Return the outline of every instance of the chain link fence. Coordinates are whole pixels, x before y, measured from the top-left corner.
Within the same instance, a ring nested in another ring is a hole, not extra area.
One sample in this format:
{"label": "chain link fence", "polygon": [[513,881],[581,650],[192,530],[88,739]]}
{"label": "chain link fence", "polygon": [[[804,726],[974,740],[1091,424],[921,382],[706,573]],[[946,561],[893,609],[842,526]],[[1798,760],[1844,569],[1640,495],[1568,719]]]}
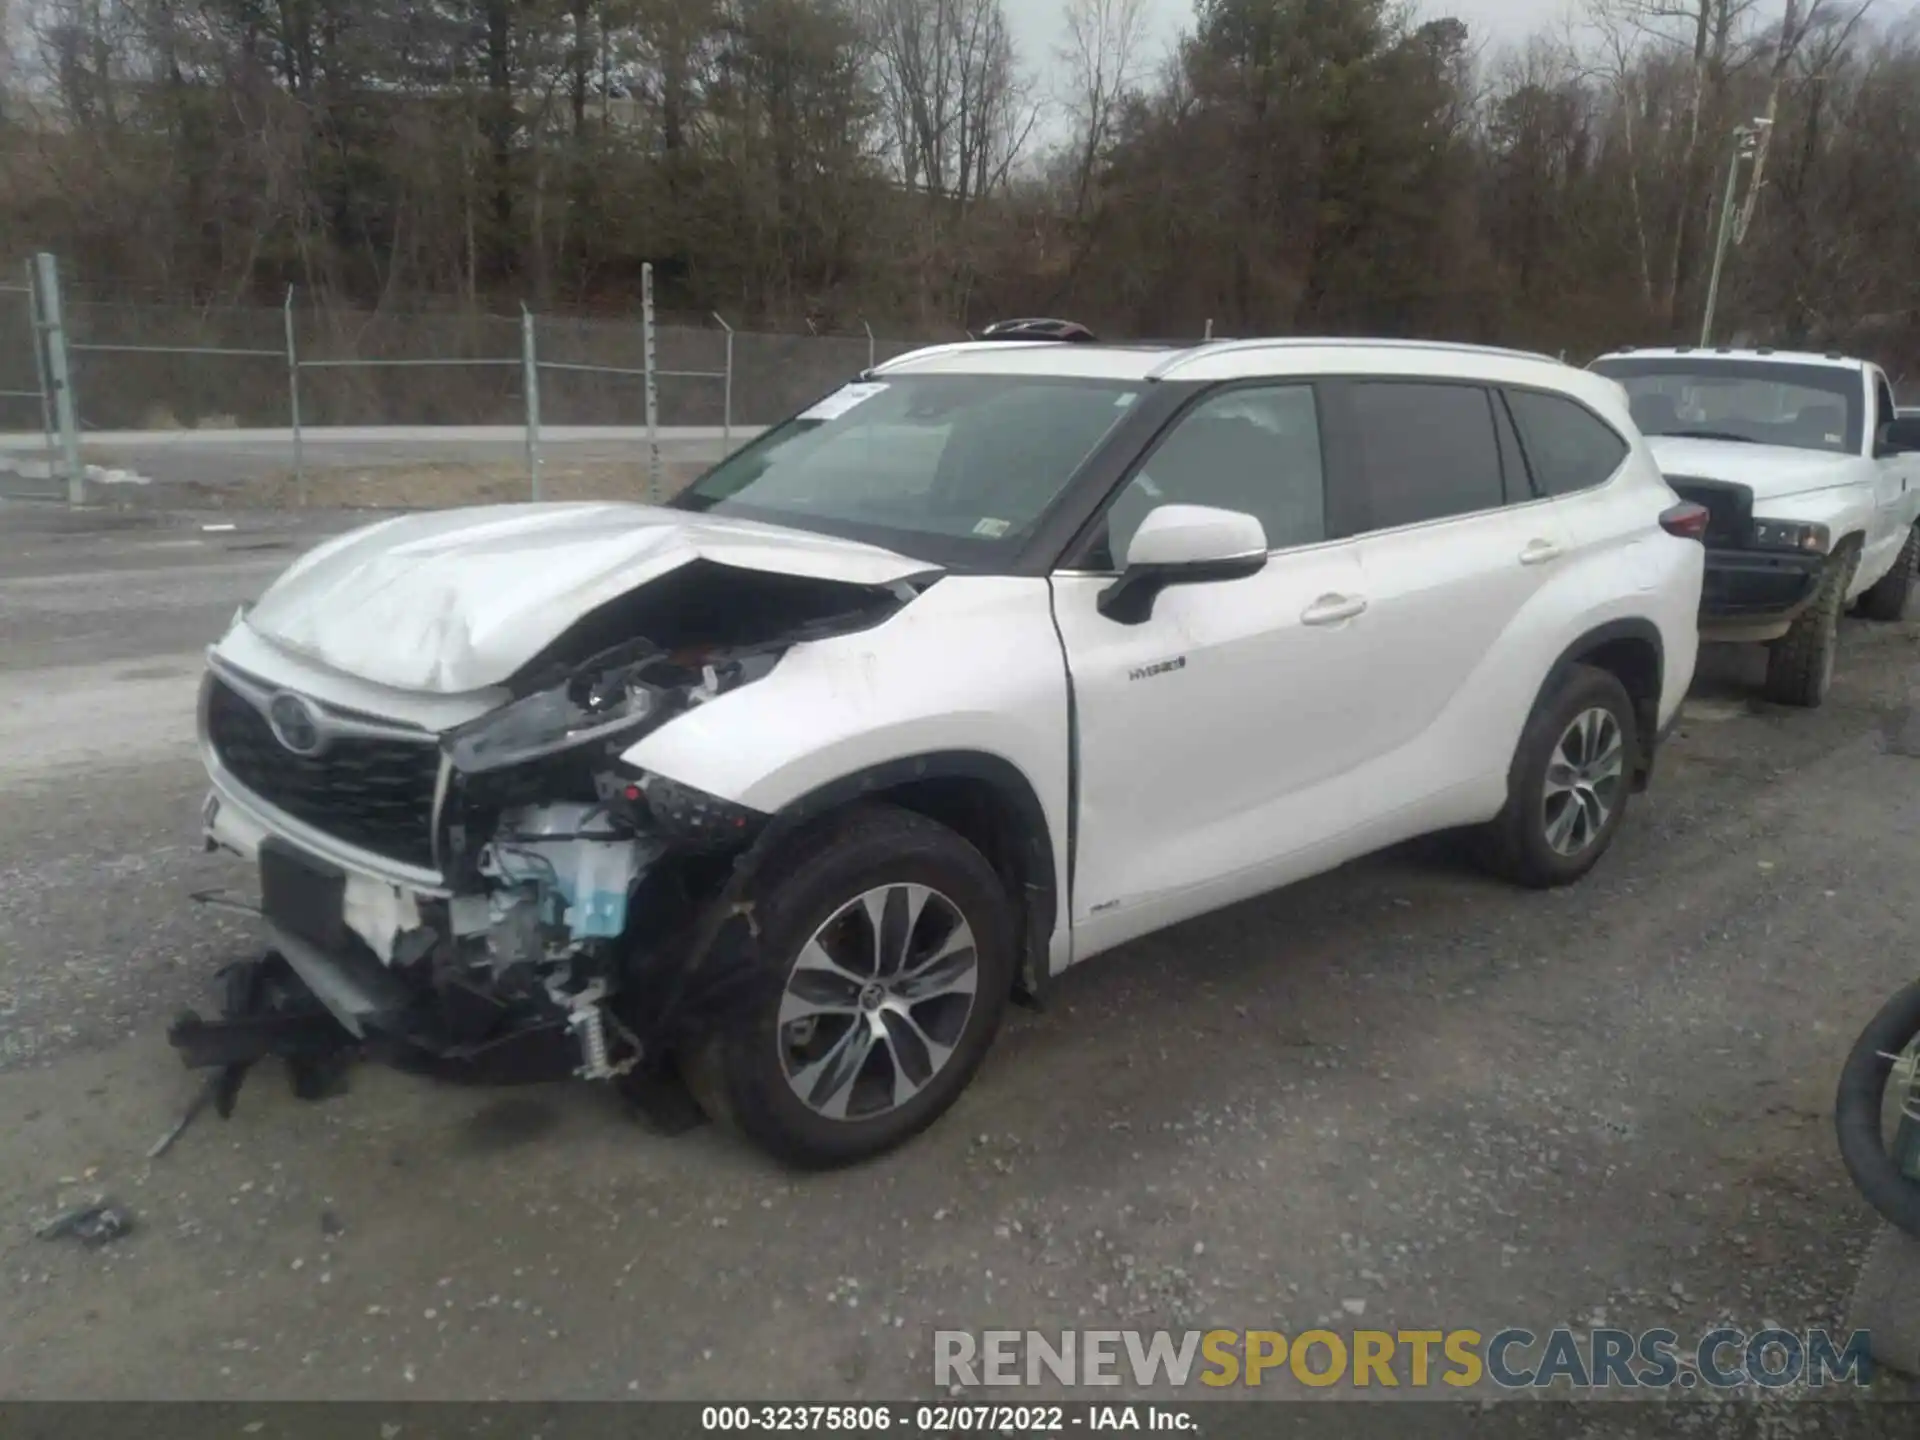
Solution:
{"label": "chain link fence", "polygon": [[[958,334],[909,339],[735,331],[722,316],[655,324],[649,274],[644,305],[624,316],[534,313],[506,316],[447,310],[365,311],[314,306],[292,289],[281,308],[128,302],[75,288],[49,313],[31,284],[0,286],[0,470],[37,441],[49,494],[118,483],[210,505],[434,506],[514,499],[664,498],[745,440],[879,361]],[[71,419],[64,421],[46,365],[49,355],[71,370]],[[10,344],[14,308],[34,345]],[[54,293],[61,287],[48,257],[40,257]]]}
{"label": "chain link fence", "polygon": [[35,263],[30,260],[0,274],[0,434],[18,434],[20,441],[0,449],[0,496],[19,498],[55,498],[64,493],[56,453],[54,412]]}

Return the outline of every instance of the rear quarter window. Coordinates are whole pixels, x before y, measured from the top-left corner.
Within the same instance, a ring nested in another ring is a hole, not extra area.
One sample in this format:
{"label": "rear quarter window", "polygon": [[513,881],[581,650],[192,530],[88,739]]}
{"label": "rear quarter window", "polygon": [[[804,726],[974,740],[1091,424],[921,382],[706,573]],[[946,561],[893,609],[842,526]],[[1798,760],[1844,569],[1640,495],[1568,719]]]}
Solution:
{"label": "rear quarter window", "polygon": [[1564,397],[1537,392],[1509,391],[1507,397],[1539,493],[1550,496],[1572,494],[1602,485],[1616,473],[1631,451],[1629,445],[1621,436],[1582,405]]}

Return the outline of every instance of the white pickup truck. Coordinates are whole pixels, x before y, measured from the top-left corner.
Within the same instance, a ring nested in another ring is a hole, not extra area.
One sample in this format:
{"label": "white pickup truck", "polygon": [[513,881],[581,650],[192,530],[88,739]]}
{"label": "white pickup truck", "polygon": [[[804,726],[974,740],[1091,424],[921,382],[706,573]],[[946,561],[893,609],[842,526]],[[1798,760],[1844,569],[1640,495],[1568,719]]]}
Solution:
{"label": "white pickup truck", "polygon": [[1702,641],[1766,644],[1769,648],[1765,695],[1777,703],[1808,707],[1821,705],[1831,685],[1838,618],[1850,603],[1869,619],[1892,621],[1903,617],[1920,553],[1920,417],[1897,410],[1889,378],[1871,362],[1835,354],[1685,348],[1617,350],[1592,362],[1590,368],[1619,382],[1671,489],[1710,511],[1700,625]]}

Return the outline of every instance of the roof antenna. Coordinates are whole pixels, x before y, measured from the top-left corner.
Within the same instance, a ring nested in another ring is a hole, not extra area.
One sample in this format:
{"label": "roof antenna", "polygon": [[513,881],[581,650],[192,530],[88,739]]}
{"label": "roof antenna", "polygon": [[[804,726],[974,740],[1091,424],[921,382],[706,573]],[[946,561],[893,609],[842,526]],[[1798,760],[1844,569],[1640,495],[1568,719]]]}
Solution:
{"label": "roof antenna", "polygon": [[1207,343],[1211,343],[1213,336],[1213,331],[1214,323],[1212,318],[1208,318],[1206,322],[1204,340]]}

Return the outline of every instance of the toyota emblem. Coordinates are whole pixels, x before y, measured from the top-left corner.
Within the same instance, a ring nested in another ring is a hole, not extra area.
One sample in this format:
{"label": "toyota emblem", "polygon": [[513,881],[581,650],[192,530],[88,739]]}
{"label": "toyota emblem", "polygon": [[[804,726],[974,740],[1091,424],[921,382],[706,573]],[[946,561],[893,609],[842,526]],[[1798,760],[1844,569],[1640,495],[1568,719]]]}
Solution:
{"label": "toyota emblem", "polygon": [[297,755],[310,756],[317,754],[323,746],[324,738],[319,721],[311,705],[301,697],[288,692],[281,692],[274,695],[269,702],[267,716],[272,733],[285,749]]}

